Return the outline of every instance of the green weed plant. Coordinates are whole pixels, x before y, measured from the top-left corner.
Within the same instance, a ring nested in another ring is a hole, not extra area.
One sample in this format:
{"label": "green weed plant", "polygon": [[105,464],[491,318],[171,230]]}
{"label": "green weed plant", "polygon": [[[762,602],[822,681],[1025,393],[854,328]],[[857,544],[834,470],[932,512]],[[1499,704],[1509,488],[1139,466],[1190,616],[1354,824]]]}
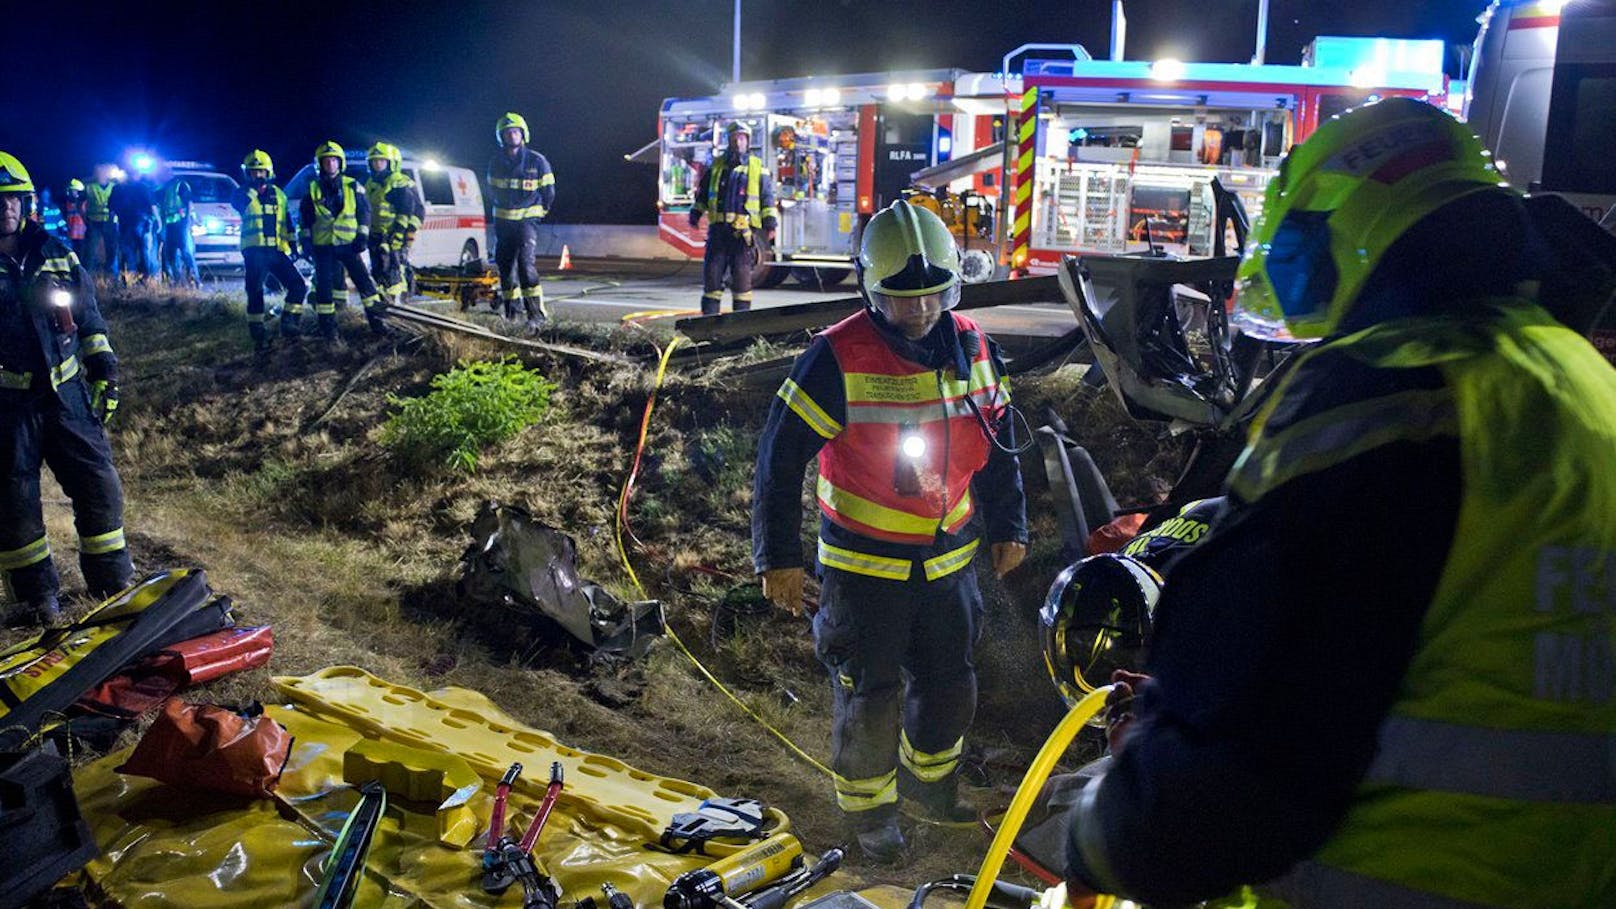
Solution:
{"label": "green weed plant", "polygon": [[480,454],[491,446],[512,438],[546,416],[556,384],[512,358],[498,360],[462,361],[454,370],[433,377],[429,394],[412,399],[389,395],[389,403],[397,408],[382,428],[381,443],[414,468],[425,470],[445,468],[469,474],[477,469]]}

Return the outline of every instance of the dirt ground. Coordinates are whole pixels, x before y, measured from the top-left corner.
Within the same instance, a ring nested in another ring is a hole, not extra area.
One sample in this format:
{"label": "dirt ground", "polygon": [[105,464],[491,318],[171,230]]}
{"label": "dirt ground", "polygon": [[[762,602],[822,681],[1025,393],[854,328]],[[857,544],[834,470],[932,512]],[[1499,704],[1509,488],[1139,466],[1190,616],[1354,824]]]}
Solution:
{"label": "dirt ground", "polygon": [[[576,747],[613,755],[652,773],[691,779],[727,795],[756,797],[787,812],[812,853],[845,840],[827,780],[710,688],[674,646],[659,646],[639,664],[593,662],[513,613],[487,615],[458,602],[453,584],[473,516],[486,499],[517,504],[577,539],[581,576],[637,600],[614,547],[613,516],[655,370],[604,366],[526,355],[527,363],[559,383],[549,416],[514,440],[486,453],[474,475],[406,471],[377,441],[392,395],[416,396],[457,360],[503,354],[485,344],[435,336],[385,343],[366,340],[357,314],[344,313],[350,346],[283,345],[261,362],[251,355],[239,299],[128,295],[102,302],[124,370],[123,404],[112,436],[128,498],[126,525],[138,570],[201,565],[217,591],[235,598],[243,622],[274,625],[277,651],[269,669],[227,679],[189,697],[230,703],[267,695],[267,679],[348,663],[416,687],[465,686],[483,691],[508,712]],[[774,389],[750,389],[721,371],[670,373],[659,395],[629,520],[640,542],[629,557],[650,595],[664,602],[671,625],[699,658],[768,721],[821,761],[829,754],[829,691],[804,620],[762,609],[750,565],[749,509],[755,441]],[[1024,768],[1063,710],[1039,656],[1036,612],[1059,565],[1055,524],[1035,449],[1022,457],[1035,539],[1029,561],[1001,584],[980,564],[991,619],[979,654],[982,700],[968,743],[966,796],[984,809],[1007,804]],[[1152,501],[1164,492],[1182,458],[1181,446],[1155,428],[1127,421],[1107,391],[1084,385],[1076,368],[1015,380],[1016,399],[1035,427],[1051,407],[1090,449],[1124,505]],[[914,846],[911,862],[897,869],[868,866],[852,851],[846,869],[871,882],[906,884],[977,869],[987,834],[907,824]],[[559,336],[646,355],[667,338],[642,328],[601,329],[561,325]],[[68,503],[54,490],[47,492],[50,529],[68,587],[78,584]],[[1067,755],[1071,766],[1093,753],[1091,742]],[[805,545],[812,539],[813,513],[805,509]]]}

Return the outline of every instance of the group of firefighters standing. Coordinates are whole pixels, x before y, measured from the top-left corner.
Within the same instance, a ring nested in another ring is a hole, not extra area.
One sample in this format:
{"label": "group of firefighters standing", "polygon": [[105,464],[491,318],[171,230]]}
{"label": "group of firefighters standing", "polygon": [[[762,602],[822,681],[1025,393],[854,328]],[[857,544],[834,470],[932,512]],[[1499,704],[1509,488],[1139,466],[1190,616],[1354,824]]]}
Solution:
{"label": "group of firefighters standing", "polygon": [[114,183],[107,169],[102,169],[90,185],[76,178],[69,181],[61,203],[59,233],[94,274],[110,276],[132,273],[142,285],[159,276],[177,286],[199,286],[200,278],[195,258],[194,217],[191,186],[183,175],[171,175],[159,185],[143,173],[126,182]]}

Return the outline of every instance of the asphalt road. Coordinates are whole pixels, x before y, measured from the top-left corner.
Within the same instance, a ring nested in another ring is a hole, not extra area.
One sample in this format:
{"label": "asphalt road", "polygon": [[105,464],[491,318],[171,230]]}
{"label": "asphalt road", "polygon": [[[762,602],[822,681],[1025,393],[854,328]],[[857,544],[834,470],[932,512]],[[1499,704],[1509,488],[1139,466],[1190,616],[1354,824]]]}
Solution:
{"label": "asphalt road", "polygon": [[[630,317],[648,324],[667,323],[699,313],[701,290],[700,263],[644,260],[577,260],[571,271],[546,273],[544,283],[547,301],[554,317],[570,320],[616,322]],[[1061,336],[1077,326],[1074,315],[1062,302],[1045,304],[1009,305],[971,311],[971,316],[997,338],[1036,343]],[[851,280],[824,289],[788,282],[780,287],[755,291],[754,310],[826,300],[846,299],[857,293]],[[221,272],[208,276],[223,290],[240,292],[241,275]],[[729,310],[727,293],[723,309]]]}

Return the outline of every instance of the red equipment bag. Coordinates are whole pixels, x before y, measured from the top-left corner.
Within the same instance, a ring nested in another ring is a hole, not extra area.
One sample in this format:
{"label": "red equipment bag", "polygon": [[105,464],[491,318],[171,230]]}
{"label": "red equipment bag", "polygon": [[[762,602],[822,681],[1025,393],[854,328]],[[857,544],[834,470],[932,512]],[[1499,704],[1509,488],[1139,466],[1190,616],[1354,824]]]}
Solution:
{"label": "red equipment bag", "polygon": [[217,705],[192,705],[174,697],[165,703],[161,712],[118,772],[147,777],[181,788],[200,788],[255,798],[270,798],[289,757],[292,740],[286,729],[262,713],[262,708],[254,704],[245,715]]}

